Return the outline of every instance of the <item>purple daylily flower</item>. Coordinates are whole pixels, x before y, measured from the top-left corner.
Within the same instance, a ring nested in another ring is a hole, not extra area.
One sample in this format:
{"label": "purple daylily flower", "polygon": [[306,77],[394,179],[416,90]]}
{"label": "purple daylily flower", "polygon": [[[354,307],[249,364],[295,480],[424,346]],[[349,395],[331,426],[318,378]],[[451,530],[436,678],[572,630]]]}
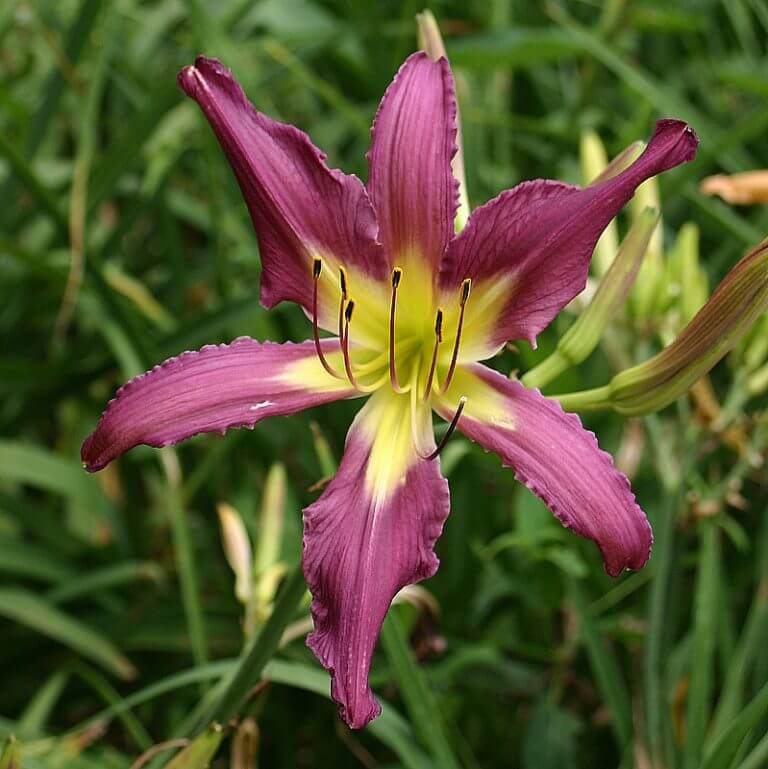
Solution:
{"label": "purple daylily flower", "polygon": [[[351,425],[339,471],[318,500],[304,511],[303,569],[313,597],[311,611],[316,626],[307,643],[332,676],[332,692],[345,722],[354,728],[362,727],[381,712],[367,681],[379,631],[393,596],[404,586],[432,576],[439,565],[433,550],[449,511],[448,485],[442,474],[432,431],[432,409],[485,449],[495,452],[568,528],[597,542],[610,575],[642,567],[649,556],[653,535],[627,481],[576,415],[565,413],[558,404],[477,362],[493,356],[510,338],[534,341],[560,310],[584,288],[591,254],[602,231],[645,179],[692,159],[699,140],[686,123],[662,119],[640,159],[618,176],[584,189],[545,179],[522,183],[474,211],[460,235],[453,232],[458,196],[450,162],[456,151],[456,104],[449,62],[417,53],[408,58],[384,96],[373,126],[368,184],[325,165],[323,154],[297,128],[273,121],[254,109],[229,71],[216,61],[201,57],[178,75],[181,88],[201,106],[235,172],[256,229],[263,267],[261,301],[268,309],[284,299],[298,303],[313,322],[313,338],[301,344],[277,344],[244,338],[180,355],[123,386],[81,449],[87,470],[96,471],[138,443],[161,448],[202,432],[223,431],[332,401],[371,395]],[[338,335],[321,339],[318,328]]]}

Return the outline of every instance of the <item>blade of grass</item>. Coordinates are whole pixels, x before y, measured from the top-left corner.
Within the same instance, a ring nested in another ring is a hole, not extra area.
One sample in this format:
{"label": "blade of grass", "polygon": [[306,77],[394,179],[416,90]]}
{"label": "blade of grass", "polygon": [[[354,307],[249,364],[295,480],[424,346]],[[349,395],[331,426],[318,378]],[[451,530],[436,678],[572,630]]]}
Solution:
{"label": "blade of grass", "polygon": [[185,615],[188,628],[193,659],[197,665],[204,664],[208,658],[208,644],[192,541],[186,511],[182,502],[182,493],[181,470],[175,451],[169,446],[160,451],[160,460],[166,476],[165,500],[171,523],[175,554]]}
{"label": "blade of grass", "polygon": [[150,562],[128,561],[89,571],[66,580],[58,580],[62,583],[48,592],[47,599],[53,603],[62,603],[102,592],[126,583],[145,580],[159,583],[165,578],[165,574],[157,564]]}
{"label": "blade of grass", "polygon": [[748,678],[754,662],[763,651],[768,641],[768,518],[765,517],[756,556],[756,569],[755,590],[742,633],[738,641],[735,652],[724,674],[722,691],[714,715],[711,733],[715,737],[719,736],[728,723],[737,715],[742,705]]}
{"label": "blade of grass", "polygon": [[61,304],[54,323],[53,344],[61,345],[74,312],[84,273],[84,264],[86,257],[86,235],[88,188],[91,168],[96,151],[98,130],[99,111],[106,83],[115,37],[114,15],[110,13],[103,26],[101,43],[94,73],[85,98],[78,135],[70,197],[68,225],[70,253],[70,264]]}
{"label": "blade of grass", "polygon": [[445,725],[440,715],[440,707],[423,671],[419,667],[407,642],[397,610],[393,608],[388,614],[383,626],[381,637],[382,645],[389,661],[408,712],[416,730],[437,764],[442,769],[458,769],[459,764],[453,753]]}
{"label": "blade of grass", "polygon": [[664,758],[669,727],[668,705],[664,685],[664,662],[666,651],[666,626],[669,595],[668,588],[672,572],[675,549],[675,532],[679,495],[669,491],[665,503],[660,506],[660,515],[656,517],[654,529],[654,552],[655,574],[652,581],[646,619],[646,634],[643,677],[644,682],[646,725],[648,747],[653,766],[663,766],[667,763]]}
{"label": "blade of grass", "polygon": [[720,529],[714,521],[703,521],[700,526],[699,560],[696,593],[694,600],[694,634],[686,717],[686,735],[683,766],[687,769],[697,769],[700,764],[711,706],[713,666],[717,628],[717,612],[720,557]]}
{"label": "blade of grass", "polygon": [[768,764],[768,733],[760,741],[738,766],[737,769],[764,769]]}
{"label": "blade of grass", "polygon": [[136,674],[136,670],[127,658],[115,647],[113,643],[100,633],[30,592],[15,588],[2,588],[0,592],[0,615],[63,644],[84,657],[92,660],[121,679],[132,679]]}
{"label": "blade of grass", "polygon": [[33,739],[44,735],[46,725],[70,677],[69,671],[59,670],[50,676],[32,695],[18,719],[18,734],[25,739]]}
{"label": "blade of grass", "polygon": [[612,716],[611,724],[620,752],[630,744],[633,736],[631,706],[628,688],[612,650],[606,645],[589,610],[588,601],[581,583],[575,579],[569,581],[567,587],[568,593],[578,618],[580,633],[601,695]]}
{"label": "blade of grass", "polygon": [[730,766],[731,762],[737,754],[744,740],[752,729],[763,719],[768,711],[768,684],[765,684],[755,697],[730,723],[717,739],[711,750],[708,751],[700,769],[724,769]]}

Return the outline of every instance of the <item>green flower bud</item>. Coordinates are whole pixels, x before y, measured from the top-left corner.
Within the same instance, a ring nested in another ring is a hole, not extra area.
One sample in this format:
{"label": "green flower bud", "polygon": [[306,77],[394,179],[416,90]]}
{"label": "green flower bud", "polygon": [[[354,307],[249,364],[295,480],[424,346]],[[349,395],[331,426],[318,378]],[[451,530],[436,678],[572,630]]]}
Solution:
{"label": "green flower bud", "polygon": [[567,369],[581,362],[595,349],[608,323],[622,305],[634,282],[640,269],[645,252],[659,219],[658,212],[648,208],[637,220],[622,243],[614,260],[599,285],[591,301],[576,321],[560,339],[553,354],[527,373],[521,380],[525,386],[541,388]]}
{"label": "green flower bud", "polygon": [[259,528],[254,557],[254,575],[256,582],[254,597],[254,614],[257,622],[261,622],[270,614],[273,601],[281,578],[285,571],[285,565],[280,559],[287,491],[286,471],[282,464],[274,464],[270,469],[266,479],[259,521]]}
{"label": "green flower bud", "polygon": [[[459,204],[454,222],[455,232],[460,232],[465,226],[471,211],[469,202],[464,161],[462,131],[458,103],[456,118],[457,126],[457,132],[456,139],[457,151],[453,158],[451,165],[454,176],[459,183]],[[427,53],[430,58],[436,61],[442,57],[448,58],[444,43],[436,19],[430,10],[425,10],[416,15],[419,48]]]}
{"label": "green flower bud", "polygon": [[764,241],[743,258],[728,274],[708,301],[670,345],[645,362],[617,374],[608,385],[587,391],[557,397],[565,409],[576,410],[596,410],[609,408],[628,416],[638,416],[660,410],[688,391],[692,384],[705,374],[723,357],[727,354],[768,307],[768,241]]}
{"label": "green flower bud", "polygon": [[705,303],[709,295],[708,278],[700,264],[699,253],[699,229],[694,223],[686,223],[680,230],[666,264],[666,285],[667,301],[676,311],[675,330],[679,330],[688,323]]}
{"label": "green flower bud", "polygon": [[[659,299],[663,295],[664,271],[663,244],[663,227],[660,221],[648,246],[643,264],[633,291],[631,304],[635,317],[639,319],[647,319],[653,316],[659,307]],[[635,222],[645,209],[649,207],[660,210],[660,200],[658,182],[656,178],[650,178],[638,187],[630,204],[630,217]]]}

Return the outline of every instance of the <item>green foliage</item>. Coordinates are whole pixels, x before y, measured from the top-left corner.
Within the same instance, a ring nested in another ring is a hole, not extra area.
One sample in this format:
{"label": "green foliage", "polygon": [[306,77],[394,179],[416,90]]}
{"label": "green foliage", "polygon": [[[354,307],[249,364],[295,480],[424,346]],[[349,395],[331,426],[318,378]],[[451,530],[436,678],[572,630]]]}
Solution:
{"label": "green foliage", "polygon": [[[382,718],[358,734],[338,725],[327,676],[303,645],[309,606],[296,568],[301,554],[301,511],[335,468],[355,404],[345,403],[224,436],[200,436],[173,450],[137,449],[95,477],[80,470],[78,448],[116,388],[127,378],[180,351],[245,335],[281,341],[307,338],[307,321],[295,307],[260,310],[258,249],[237,186],[204,120],[175,87],[175,73],[201,51],[227,62],[259,109],[304,128],[335,164],[364,177],[370,122],[382,91],[415,43],[418,3],[327,0],[6,0],[0,4],[0,491],[0,767],[126,769],[156,744],[197,737],[202,753],[160,751],[144,766],[229,767],[230,718],[251,717],[258,725],[259,767],[524,767],[760,768],[768,758],[768,518],[766,514],[766,321],[693,392],[661,413],[631,423],[614,413],[589,416],[587,424],[619,459],[655,529],[654,557],[642,573],[609,580],[593,547],[568,533],[492,458],[455,436],[443,456],[454,508],[438,547],[441,571],[391,616],[373,663],[372,684],[383,702]],[[702,175],[766,167],[768,9],[762,0],[615,0],[607,2],[441,1],[428,4],[441,24],[459,85],[470,201],[475,207],[521,179],[543,176],[579,183],[579,143],[586,130],[601,136],[611,156],[649,134],[656,116],[691,120],[703,140],[699,160],[658,180],[667,252],[687,221],[698,227],[698,246],[681,238],[665,274],[684,284],[695,255],[697,273],[679,307],[671,291],[647,318],[613,313],[600,344],[582,364],[559,372],[550,392],[575,392],[604,385],[617,371],[651,357],[742,254],[768,232],[767,209],[732,208],[697,191]],[[237,510],[259,564],[258,607],[246,619],[225,554],[216,513],[221,502]],[[549,356],[573,320],[565,313],[531,350],[506,351],[493,365],[525,372]],[[284,466],[280,524],[270,517],[269,471]]]}

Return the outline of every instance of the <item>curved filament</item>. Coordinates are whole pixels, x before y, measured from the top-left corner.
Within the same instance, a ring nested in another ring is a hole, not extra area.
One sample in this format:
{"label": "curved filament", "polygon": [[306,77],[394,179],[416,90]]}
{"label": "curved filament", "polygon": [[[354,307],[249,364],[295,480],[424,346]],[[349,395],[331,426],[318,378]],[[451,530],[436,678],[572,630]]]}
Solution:
{"label": "curved filament", "polygon": [[427,461],[431,461],[437,458],[443,450],[452,436],[457,427],[463,411],[467,402],[467,396],[461,396],[455,413],[444,435],[433,452],[427,455],[420,454],[417,445],[416,450],[422,458]]}
{"label": "curved filament", "polygon": [[339,379],[344,379],[344,376],[338,373],[328,362],[323,352],[319,335],[318,312],[318,286],[319,280],[322,270],[322,260],[316,257],[313,262],[313,290],[312,315],[313,337],[317,356],[325,371],[333,377]]}
{"label": "curved filament", "polygon": [[376,382],[371,385],[363,385],[358,382],[353,372],[349,349],[349,328],[355,305],[354,300],[350,298],[342,312],[343,325],[341,337],[341,345],[346,375],[351,385],[359,392],[372,392],[380,386],[381,382]]}

